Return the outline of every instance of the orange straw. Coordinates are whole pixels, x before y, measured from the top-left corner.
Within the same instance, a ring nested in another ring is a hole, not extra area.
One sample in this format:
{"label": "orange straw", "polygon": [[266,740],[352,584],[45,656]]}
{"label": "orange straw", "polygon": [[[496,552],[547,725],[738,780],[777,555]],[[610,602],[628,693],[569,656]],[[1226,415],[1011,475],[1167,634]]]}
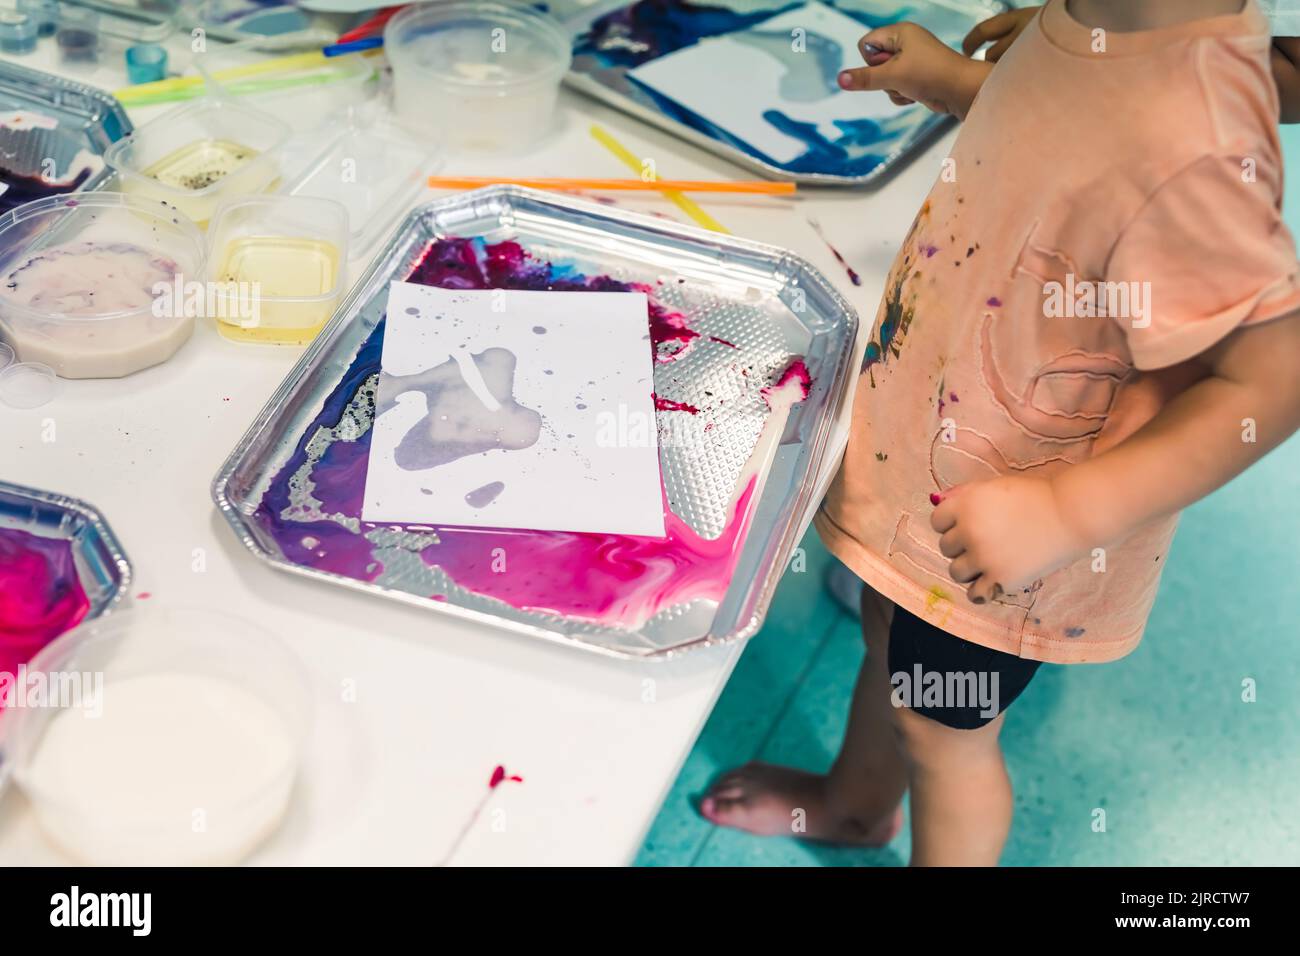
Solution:
{"label": "orange straw", "polygon": [[662,180],[644,181],[637,179],[597,179],[533,177],[513,178],[507,177],[429,176],[428,187],[448,189],[469,189],[498,184],[514,185],[547,190],[571,191],[582,190],[605,191],[652,191],[703,192],[783,196],[796,194],[796,183],[759,181],[692,181]]}

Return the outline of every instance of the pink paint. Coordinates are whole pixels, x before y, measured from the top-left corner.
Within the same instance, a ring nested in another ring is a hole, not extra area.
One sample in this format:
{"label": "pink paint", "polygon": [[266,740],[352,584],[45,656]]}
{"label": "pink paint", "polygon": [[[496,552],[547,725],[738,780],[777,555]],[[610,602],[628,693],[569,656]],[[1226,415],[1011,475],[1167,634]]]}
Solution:
{"label": "pink paint", "polygon": [[943,499],[941,495],[937,493],[931,493],[929,496],[930,503],[934,506],[938,506],[942,501]]}
{"label": "pink paint", "polygon": [[688,403],[680,402],[660,397],[657,393],[652,393],[655,409],[661,411],[683,411],[693,415],[699,413],[699,408]]}
{"label": "pink paint", "polygon": [[737,348],[736,344],[716,336],[710,336],[710,341],[735,349]]}
{"label": "pink paint", "polygon": [[[76,570],[70,541],[45,538],[18,529],[0,528],[0,673],[16,674],[19,666],[26,663],[55,638],[78,624],[89,613],[90,605]],[[0,698],[0,710],[5,706]]]}
{"label": "pink paint", "polygon": [[806,399],[811,389],[812,379],[803,359],[795,359],[784,371],[774,385],[761,388],[760,393],[770,407],[775,407],[774,400],[780,393],[787,398],[797,395],[792,401],[796,403]]}
{"label": "pink paint", "polygon": [[494,770],[489,781],[489,789],[494,789],[506,780],[522,783],[523,777],[516,775],[507,775],[507,772],[503,765],[498,765]]}
{"label": "pink paint", "polygon": [[151,592],[141,592],[136,595],[136,599],[143,600],[149,600],[152,596]]}

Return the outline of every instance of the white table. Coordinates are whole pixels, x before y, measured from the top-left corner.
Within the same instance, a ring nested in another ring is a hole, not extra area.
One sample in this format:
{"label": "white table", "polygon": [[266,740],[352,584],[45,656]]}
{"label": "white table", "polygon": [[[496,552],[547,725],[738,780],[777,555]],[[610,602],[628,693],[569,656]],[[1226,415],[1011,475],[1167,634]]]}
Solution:
{"label": "white table", "polygon": [[[526,778],[523,784],[500,786],[453,858],[457,864],[624,864],[630,862],[742,651],[736,646],[694,653],[663,664],[626,663],[541,644],[273,571],[244,550],[213,507],[207,489],[218,468],[301,350],[234,344],[205,323],[172,361],[122,380],[68,381],[54,401],[32,412],[0,408],[0,477],[89,500],[104,512],[135,564],[137,600],[233,610],[283,636],[307,664],[314,684],[318,714],[302,775],[286,825],[250,860],[260,864],[434,864],[466,818],[466,794],[480,792],[497,763]],[[738,235],[788,247],[820,268],[859,311],[866,336],[891,261],[951,142],[951,133],[878,192],[807,190],[797,202],[696,197],[713,216]],[[626,176],[627,170],[588,135],[591,122],[601,123],[641,156],[653,158],[662,178],[749,178],[746,172],[566,90],[562,96],[554,135],[528,155],[501,160],[450,156],[451,174]],[[0,802],[0,865],[63,862],[44,842],[23,798],[11,786]],[[863,279],[856,288],[806,221],[813,216]],[[124,83],[116,61],[78,79],[111,89]],[[627,208],[682,214],[658,196],[623,202]],[[52,44],[43,40],[41,49],[21,63],[54,71]],[[167,108],[133,111],[137,125]],[[42,430],[52,423],[55,440],[42,441]],[[186,62],[179,46],[172,63]],[[353,279],[366,264],[353,262]]]}

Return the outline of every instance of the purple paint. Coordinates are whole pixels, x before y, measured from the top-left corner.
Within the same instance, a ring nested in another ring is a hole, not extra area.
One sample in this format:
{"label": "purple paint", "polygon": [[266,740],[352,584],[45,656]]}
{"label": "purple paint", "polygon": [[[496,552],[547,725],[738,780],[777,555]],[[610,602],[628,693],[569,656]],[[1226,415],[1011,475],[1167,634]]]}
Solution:
{"label": "purple paint", "polygon": [[405,376],[380,375],[380,394],[391,398],[376,407],[379,416],[396,407],[402,394],[418,390],[426,396],[426,413],[403,437],[395,449],[394,461],[401,469],[417,471],[440,466],[471,455],[500,450],[519,450],[533,446],[540,436],[542,417],[534,410],[519,404],[512,395],[516,362],[514,354],[503,348],[491,348],[465,358],[465,367],[472,365],[485,387],[500,407],[490,410],[465,380],[465,369],[454,357],[428,370]]}
{"label": "purple paint", "polygon": [[494,481],[471,491],[464,496],[464,500],[473,508],[481,508],[486,506],[496,499],[505,488],[504,482]]}
{"label": "purple paint", "polygon": [[994,296],[988,299],[986,304],[991,307],[997,308],[1003,306],[1001,301],[998,297]]}

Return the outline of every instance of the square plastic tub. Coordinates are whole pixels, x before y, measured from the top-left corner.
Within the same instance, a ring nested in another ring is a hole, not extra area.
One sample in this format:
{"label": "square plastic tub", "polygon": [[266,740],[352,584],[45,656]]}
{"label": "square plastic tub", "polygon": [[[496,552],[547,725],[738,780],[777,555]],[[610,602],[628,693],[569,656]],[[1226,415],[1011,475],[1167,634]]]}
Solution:
{"label": "square plastic tub", "polygon": [[42,363],[64,378],[118,378],[167,360],[190,338],[195,318],[184,296],[175,291],[202,277],[204,264],[204,240],[197,227],[178,210],[162,202],[118,193],[98,192],[45,198],[0,215],[0,335],[14,350],[20,363]]}
{"label": "square plastic tub", "polygon": [[348,213],[339,203],[326,199],[276,195],[235,200],[221,205],[208,231],[208,278],[214,284],[209,311],[222,334],[234,340],[278,344],[306,344],[331,316],[344,289],[348,254]]}
{"label": "square plastic tub", "polygon": [[424,190],[426,179],[441,166],[441,155],[436,149],[415,140],[393,125],[382,122],[368,128],[350,128],[335,138],[296,178],[285,185],[283,192],[288,195],[329,199],[338,202],[347,210],[352,254],[358,256],[368,252],[402,215],[409,211]]}
{"label": "square plastic tub", "polygon": [[290,134],[288,125],[267,113],[221,98],[207,98],[166,113],[114,144],[105,154],[105,161],[118,173],[122,191],[171,203],[202,228],[222,201],[261,192],[273,186],[279,176],[279,157]]}
{"label": "square plastic tub", "polygon": [[489,0],[452,0],[445,2],[412,5],[391,19],[384,28],[384,50],[394,72],[394,107],[402,120],[436,141],[455,149],[494,152],[521,151],[549,131],[560,84],[572,61],[570,36],[556,20],[527,6]]}

